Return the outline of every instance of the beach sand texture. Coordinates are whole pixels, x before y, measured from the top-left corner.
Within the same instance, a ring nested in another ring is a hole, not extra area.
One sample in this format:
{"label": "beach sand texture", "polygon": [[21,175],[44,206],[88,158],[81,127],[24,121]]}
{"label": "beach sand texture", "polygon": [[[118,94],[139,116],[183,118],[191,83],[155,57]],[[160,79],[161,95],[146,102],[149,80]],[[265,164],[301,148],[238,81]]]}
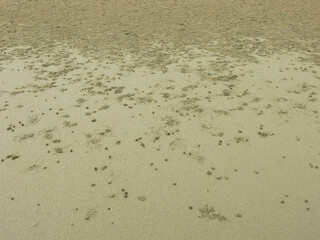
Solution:
{"label": "beach sand texture", "polygon": [[190,240],[198,239],[205,240],[228,239],[316,240],[320,239],[320,52],[320,0],[154,0],[54,0],[0,0],[0,240],[88,239]]}

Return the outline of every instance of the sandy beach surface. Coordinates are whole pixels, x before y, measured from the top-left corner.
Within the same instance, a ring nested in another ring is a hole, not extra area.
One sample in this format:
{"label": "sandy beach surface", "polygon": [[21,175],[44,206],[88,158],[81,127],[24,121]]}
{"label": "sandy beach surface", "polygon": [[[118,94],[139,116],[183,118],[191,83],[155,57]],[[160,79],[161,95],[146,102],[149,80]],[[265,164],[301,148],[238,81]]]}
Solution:
{"label": "sandy beach surface", "polygon": [[320,240],[320,2],[316,0],[129,0],[0,0],[0,240],[85,240],[90,239],[105,240],[248,240]]}

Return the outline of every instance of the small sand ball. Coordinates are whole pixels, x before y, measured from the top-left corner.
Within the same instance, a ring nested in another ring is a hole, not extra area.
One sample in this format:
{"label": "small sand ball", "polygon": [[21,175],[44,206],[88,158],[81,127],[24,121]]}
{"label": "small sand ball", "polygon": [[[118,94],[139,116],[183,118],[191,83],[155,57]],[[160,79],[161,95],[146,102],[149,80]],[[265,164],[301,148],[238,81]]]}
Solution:
{"label": "small sand ball", "polygon": [[139,195],[138,200],[142,201],[146,201],[146,197],[144,196],[140,196]]}

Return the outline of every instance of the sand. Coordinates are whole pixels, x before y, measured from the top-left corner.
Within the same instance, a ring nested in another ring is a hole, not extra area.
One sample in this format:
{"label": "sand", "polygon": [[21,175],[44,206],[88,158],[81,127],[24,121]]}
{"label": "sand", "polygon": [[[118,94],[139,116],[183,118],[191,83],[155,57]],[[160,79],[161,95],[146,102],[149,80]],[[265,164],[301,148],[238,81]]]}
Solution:
{"label": "sand", "polygon": [[320,237],[320,106],[319,102],[320,84],[320,1],[277,0],[263,1],[215,0],[118,1],[60,0],[52,1],[0,0],[0,239],[9,240],[68,239],[72,240],[99,239],[194,240],[236,239],[315,240]]}

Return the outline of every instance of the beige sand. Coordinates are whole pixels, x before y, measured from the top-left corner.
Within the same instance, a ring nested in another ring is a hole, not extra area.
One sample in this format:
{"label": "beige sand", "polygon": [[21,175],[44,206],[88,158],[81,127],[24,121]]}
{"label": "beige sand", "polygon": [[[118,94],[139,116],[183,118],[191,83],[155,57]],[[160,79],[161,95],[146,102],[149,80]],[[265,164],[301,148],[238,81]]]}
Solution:
{"label": "beige sand", "polygon": [[319,118],[320,62],[319,42],[320,30],[320,1],[265,1],[215,0],[119,1],[60,0],[52,1],[0,0],[0,228],[0,240],[85,239],[142,239],[149,240],[238,239],[315,240],[320,238],[320,122]]}

